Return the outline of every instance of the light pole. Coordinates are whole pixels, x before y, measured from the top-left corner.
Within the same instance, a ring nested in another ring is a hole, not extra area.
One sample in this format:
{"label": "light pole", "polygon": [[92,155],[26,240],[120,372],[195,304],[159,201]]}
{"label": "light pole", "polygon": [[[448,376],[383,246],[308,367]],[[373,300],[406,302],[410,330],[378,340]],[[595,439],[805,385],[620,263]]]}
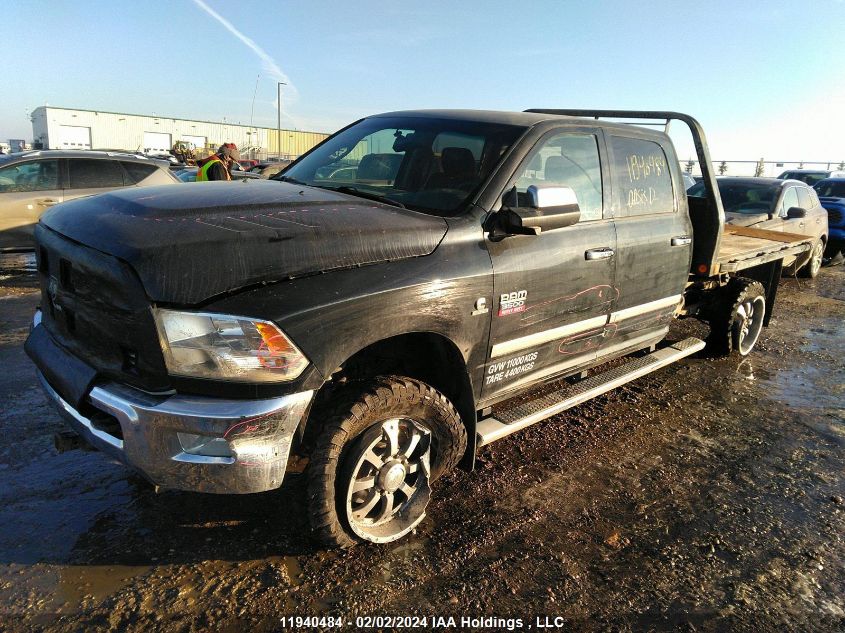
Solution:
{"label": "light pole", "polygon": [[277,131],[277,158],[281,159],[281,106],[282,100],[281,85],[288,85],[284,82],[277,82],[278,94],[278,108]]}

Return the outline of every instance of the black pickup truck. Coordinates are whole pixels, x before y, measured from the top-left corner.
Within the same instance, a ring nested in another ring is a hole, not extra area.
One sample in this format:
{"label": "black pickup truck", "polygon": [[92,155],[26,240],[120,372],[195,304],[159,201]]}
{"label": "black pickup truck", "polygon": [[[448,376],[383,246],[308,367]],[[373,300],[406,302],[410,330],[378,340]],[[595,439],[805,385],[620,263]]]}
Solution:
{"label": "black pickup truck", "polygon": [[[661,345],[673,317],[695,316],[709,323],[712,353],[747,355],[770,318],[784,257],[804,256],[810,246],[806,237],[737,227],[727,229],[703,133],[693,118],[672,112],[535,110],[526,112],[440,111],[397,112],[365,118],[336,133],[271,180],[120,191],[63,204],[43,215],[35,233],[42,302],[26,346],[49,398],[85,441],[133,467],[159,487],[217,493],[255,493],[280,487],[287,472],[307,470],[309,518],[318,537],[333,546],[392,541],[410,532],[423,518],[433,482],[459,464],[471,469],[476,449],[704,348],[697,338]],[[682,121],[693,131],[708,196],[687,199],[674,147],[663,131],[606,119]],[[599,365],[628,354],[631,358],[604,371]]]}

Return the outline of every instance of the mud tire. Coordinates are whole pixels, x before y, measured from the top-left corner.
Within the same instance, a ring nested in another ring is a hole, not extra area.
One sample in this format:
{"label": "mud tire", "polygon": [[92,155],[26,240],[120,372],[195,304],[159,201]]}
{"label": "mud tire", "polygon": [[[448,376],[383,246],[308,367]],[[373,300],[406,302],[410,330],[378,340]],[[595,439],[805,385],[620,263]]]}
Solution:
{"label": "mud tire", "polygon": [[[355,441],[387,420],[400,418],[412,420],[430,433],[430,482],[434,481],[453,470],[463,456],[467,443],[466,429],[456,409],[446,397],[434,388],[420,381],[400,376],[386,376],[363,382],[354,382],[335,398],[324,422],[316,419],[323,427],[316,441],[309,465],[307,490],[309,519],[315,538],[324,545],[334,548],[348,548],[366,539],[353,531],[347,514],[345,492],[348,488],[351,466],[349,462],[357,449]],[[378,543],[396,539],[381,539]]]}
{"label": "mud tire", "polygon": [[[737,277],[730,280],[727,285],[720,290],[720,295],[709,317],[710,333],[707,339],[707,350],[711,356],[728,356],[732,354],[745,356],[750,353],[759,338],[765,316],[765,290],[761,283],[753,280]],[[744,335],[744,311],[749,304],[753,305],[756,311],[757,320],[752,319],[751,330]]]}

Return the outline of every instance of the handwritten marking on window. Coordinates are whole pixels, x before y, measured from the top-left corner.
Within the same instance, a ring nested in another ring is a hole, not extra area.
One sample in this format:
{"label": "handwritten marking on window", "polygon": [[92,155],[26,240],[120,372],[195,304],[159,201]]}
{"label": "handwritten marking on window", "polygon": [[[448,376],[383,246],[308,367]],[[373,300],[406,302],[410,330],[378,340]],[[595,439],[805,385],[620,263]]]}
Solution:
{"label": "handwritten marking on window", "polygon": [[628,208],[639,206],[651,206],[657,198],[657,192],[652,186],[647,188],[634,188],[628,189],[627,204]]}
{"label": "handwritten marking on window", "polygon": [[630,182],[632,183],[651,178],[657,178],[662,176],[667,171],[665,157],[658,154],[643,155],[631,154],[626,157],[626,163]]}

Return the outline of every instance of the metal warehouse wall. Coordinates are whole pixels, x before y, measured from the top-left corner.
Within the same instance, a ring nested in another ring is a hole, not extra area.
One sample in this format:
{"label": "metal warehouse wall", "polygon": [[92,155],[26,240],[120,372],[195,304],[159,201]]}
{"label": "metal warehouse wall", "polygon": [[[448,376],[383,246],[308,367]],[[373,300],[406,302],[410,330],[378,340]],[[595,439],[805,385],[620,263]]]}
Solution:
{"label": "metal warehouse wall", "polygon": [[[186,137],[206,137],[206,146],[215,148],[225,142],[235,142],[239,148],[256,147],[272,154],[278,153],[278,137],[276,129],[216,122],[194,121],[174,118],[41,106],[32,111],[33,140],[43,142],[46,149],[65,149],[61,142],[61,126],[88,127],[91,132],[91,148],[96,149],[121,149],[133,151],[144,150],[144,133],[170,134],[171,144]],[[300,155],[328,136],[324,133],[287,130],[282,129],[281,153]]]}
{"label": "metal warehouse wall", "polygon": [[298,156],[304,153],[320,142],[328,136],[327,134],[312,132],[293,131],[281,129],[281,149],[279,149],[277,129],[268,129],[268,145],[265,146],[270,154],[276,154],[278,153]]}

